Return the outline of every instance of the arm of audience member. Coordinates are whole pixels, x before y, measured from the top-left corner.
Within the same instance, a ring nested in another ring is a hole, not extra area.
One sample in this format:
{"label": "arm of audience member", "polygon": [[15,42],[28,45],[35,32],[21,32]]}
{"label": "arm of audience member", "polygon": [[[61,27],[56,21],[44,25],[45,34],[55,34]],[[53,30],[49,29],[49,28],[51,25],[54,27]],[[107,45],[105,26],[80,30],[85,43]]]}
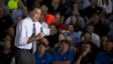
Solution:
{"label": "arm of audience member", "polygon": [[78,57],[75,61],[74,64],[80,64],[82,58],[88,54],[86,51],[83,51]]}
{"label": "arm of audience member", "polygon": [[100,7],[104,6],[102,4],[102,0],[98,0],[97,3],[98,6]]}
{"label": "arm of audience member", "polygon": [[98,34],[95,38],[96,45],[99,47],[100,47],[100,38]]}
{"label": "arm of audience member", "polygon": [[87,21],[89,20],[87,16],[84,16],[86,23],[87,24],[89,23]]}
{"label": "arm of audience member", "polygon": [[76,59],[78,60],[75,60],[74,64],[80,64],[82,57],[83,56],[80,56]]}
{"label": "arm of audience member", "polygon": [[53,64],[70,64],[70,61],[65,61],[67,60],[63,61],[55,61],[51,63]]}

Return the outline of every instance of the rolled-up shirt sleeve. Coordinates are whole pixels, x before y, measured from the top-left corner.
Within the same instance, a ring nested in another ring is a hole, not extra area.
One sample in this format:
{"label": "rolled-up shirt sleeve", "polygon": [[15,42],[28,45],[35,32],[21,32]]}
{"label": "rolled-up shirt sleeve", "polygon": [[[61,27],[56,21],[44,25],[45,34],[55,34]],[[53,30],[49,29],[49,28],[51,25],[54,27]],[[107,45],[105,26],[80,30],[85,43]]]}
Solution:
{"label": "rolled-up shirt sleeve", "polygon": [[43,28],[44,34],[45,36],[49,36],[50,34],[50,29],[48,28],[43,27],[44,29]]}
{"label": "rolled-up shirt sleeve", "polygon": [[15,37],[16,42],[15,40],[16,44],[18,44],[19,46],[23,46],[26,45],[29,38],[28,39],[27,34],[26,27],[24,23],[20,22],[21,23],[18,23],[16,30],[16,39]]}

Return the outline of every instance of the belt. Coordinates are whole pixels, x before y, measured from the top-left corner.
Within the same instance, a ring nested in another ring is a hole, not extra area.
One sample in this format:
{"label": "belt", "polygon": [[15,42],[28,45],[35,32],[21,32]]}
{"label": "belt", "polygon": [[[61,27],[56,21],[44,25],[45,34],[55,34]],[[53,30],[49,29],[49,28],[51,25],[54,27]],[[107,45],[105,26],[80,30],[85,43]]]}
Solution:
{"label": "belt", "polygon": [[32,48],[31,50],[29,49],[24,49],[18,48],[16,47],[17,50],[20,50],[32,52]]}

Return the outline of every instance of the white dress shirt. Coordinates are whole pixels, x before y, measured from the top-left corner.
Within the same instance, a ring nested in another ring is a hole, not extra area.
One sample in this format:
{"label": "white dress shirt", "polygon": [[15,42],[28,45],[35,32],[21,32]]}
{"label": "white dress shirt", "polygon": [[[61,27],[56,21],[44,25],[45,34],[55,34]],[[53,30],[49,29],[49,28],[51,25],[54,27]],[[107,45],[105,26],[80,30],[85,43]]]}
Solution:
{"label": "white dress shirt", "polygon": [[112,13],[113,5],[112,0],[108,0],[108,5],[107,5],[105,0],[101,1],[103,0],[98,0],[97,3],[98,6],[102,7],[107,14],[108,14]]}
{"label": "white dress shirt", "polygon": [[94,33],[92,33],[92,42],[98,46],[99,48],[100,46],[100,38],[98,34]]}
{"label": "white dress shirt", "polygon": [[[34,44],[30,43],[28,44],[27,42],[30,37],[32,36],[33,30],[33,24],[35,23],[36,33],[37,36],[41,31],[40,28],[43,27],[39,22],[35,22],[34,23],[30,17],[28,17],[19,22],[17,26],[16,31],[15,44],[14,45],[19,48],[22,49],[30,49],[28,50],[32,49],[32,45]],[[49,29],[43,28],[44,35],[48,35],[49,31]]]}
{"label": "white dress shirt", "polygon": [[[94,33],[92,33],[91,36],[91,41],[96,45],[98,46],[96,47],[100,47],[100,38],[98,34]],[[84,37],[82,37],[82,40],[84,40]]]}

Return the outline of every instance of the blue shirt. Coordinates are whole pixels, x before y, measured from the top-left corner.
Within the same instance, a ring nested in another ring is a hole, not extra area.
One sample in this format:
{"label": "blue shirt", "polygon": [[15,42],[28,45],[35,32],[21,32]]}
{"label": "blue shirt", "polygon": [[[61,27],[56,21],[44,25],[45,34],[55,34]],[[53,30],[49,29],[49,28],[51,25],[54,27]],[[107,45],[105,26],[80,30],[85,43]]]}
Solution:
{"label": "blue shirt", "polygon": [[113,54],[109,54],[105,52],[101,52],[97,54],[96,59],[96,64],[113,64]]}
{"label": "blue shirt", "polygon": [[80,43],[81,39],[81,33],[79,32],[65,32],[64,35],[65,37],[70,36],[71,36],[72,40],[72,45],[75,47]]}
{"label": "blue shirt", "polygon": [[52,57],[53,60],[51,61],[62,61],[66,60],[72,62],[74,57],[74,53],[70,51],[68,51],[63,55],[59,52],[57,52],[53,54],[53,59]]}
{"label": "blue shirt", "polygon": [[41,57],[40,57],[38,52],[35,52],[35,58],[36,64],[51,64],[52,56],[48,53],[47,52]]}
{"label": "blue shirt", "polygon": [[113,30],[109,32],[108,31],[108,36],[109,38],[113,39]]}
{"label": "blue shirt", "polygon": [[[83,18],[79,15],[77,15],[78,22],[81,28],[85,28],[86,24],[85,26],[85,22]],[[65,25],[67,25],[71,23],[71,16],[67,18],[65,22]],[[87,0],[85,0],[85,1],[86,1]]]}

